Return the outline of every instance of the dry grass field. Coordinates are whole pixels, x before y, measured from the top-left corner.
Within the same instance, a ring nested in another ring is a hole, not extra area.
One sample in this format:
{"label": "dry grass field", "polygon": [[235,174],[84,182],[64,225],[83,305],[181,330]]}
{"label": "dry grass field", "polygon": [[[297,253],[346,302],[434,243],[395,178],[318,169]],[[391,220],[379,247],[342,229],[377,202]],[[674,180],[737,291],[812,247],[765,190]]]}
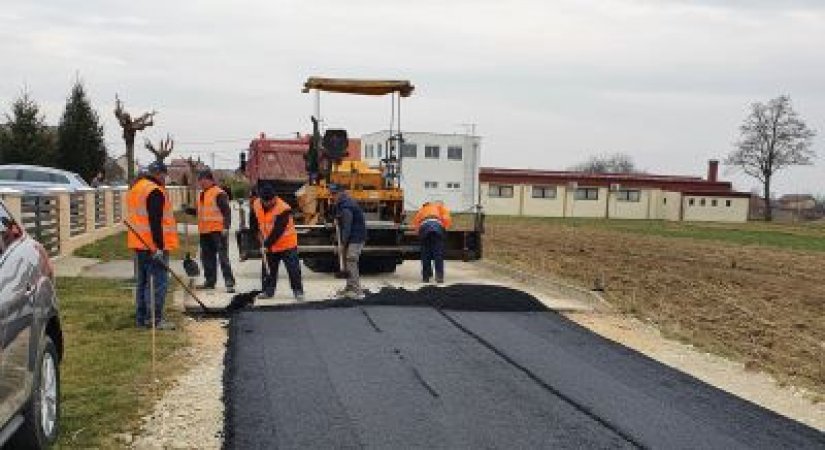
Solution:
{"label": "dry grass field", "polygon": [[488,217],[485,238],[485,258],[504,263],[538,276],[548,276],[589,287],[603,282],[605,298],[621,311],[655,323],[665,335],[691,344],[706,351],[744,362],[746,368],[769,372],[781,382],[809,388],[819,400],[825,400],[825,233],[820,226],[748,224],[738,225]]}

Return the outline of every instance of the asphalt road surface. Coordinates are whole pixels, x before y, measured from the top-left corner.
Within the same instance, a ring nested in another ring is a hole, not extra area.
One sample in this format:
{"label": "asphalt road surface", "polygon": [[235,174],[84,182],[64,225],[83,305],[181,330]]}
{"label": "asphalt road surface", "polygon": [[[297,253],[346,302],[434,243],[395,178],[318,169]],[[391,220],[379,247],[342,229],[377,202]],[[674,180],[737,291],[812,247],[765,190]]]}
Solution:
{"label": "asphalt road surface", "polygon": [[460,285],[443,288],[426,288],[414,293],[389,288],[360,302],[326,302],[243,311],[232,318],[224,383],[226,408],[225,441],[226,448],[632,448],[825,448],[824,434],[724,392],[601,337],[548,310],[526,294],[501,287]]}

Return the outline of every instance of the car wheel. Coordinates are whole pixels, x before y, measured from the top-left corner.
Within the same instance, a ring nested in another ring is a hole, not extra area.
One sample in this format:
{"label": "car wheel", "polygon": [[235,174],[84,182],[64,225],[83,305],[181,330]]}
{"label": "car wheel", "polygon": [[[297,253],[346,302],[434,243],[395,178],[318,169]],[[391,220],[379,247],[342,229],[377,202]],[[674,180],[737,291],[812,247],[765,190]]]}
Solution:
{"label": "car wheel", "polygon": [[58,359],[56,348],[50,337],[45,336],[45,343],[38,356],[30,398],[28,403],[24,410],[24,423],[15,435],[14,447],[44,449],[54,443],[57,437],[59,428],[60,394],[59,372]]}

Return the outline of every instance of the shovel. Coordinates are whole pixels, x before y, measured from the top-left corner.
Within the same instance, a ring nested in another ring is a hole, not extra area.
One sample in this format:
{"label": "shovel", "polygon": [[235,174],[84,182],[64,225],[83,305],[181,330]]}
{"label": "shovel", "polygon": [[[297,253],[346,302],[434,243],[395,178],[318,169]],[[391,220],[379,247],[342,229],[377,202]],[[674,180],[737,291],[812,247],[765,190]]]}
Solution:
{"label": "shovel", "polygon": [[336,233],[336,242],[339,264],[339,270],[335,273],[335,277],[339,279],[344,279],[348,278],[348,271],[346,270],[345,257],[345,249],[342,240],[341,232],[339,222],[336,217],[334,221]]}
{"label": "shovel", "polygon": [[189,225],[186,223],[184,223],[185,229],[185,240],[186,252],[182,263],[184,270],[188,277],[193,278],[200,276],[200,271],[199,266],[196,261],[192,259],[191,254],[189,251],[190,247],[189,232]]}

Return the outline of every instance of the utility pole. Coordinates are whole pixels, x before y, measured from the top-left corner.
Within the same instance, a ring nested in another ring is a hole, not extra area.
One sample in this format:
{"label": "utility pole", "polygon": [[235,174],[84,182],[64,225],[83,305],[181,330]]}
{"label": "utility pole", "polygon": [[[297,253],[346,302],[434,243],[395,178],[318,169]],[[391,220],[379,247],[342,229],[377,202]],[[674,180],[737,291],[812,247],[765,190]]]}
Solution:
{"label": "utility pole", "polygon": [[211,170],[215,170],[216,169],[215,162],[215,152],[211,152],[210,154],[211,158]]}

